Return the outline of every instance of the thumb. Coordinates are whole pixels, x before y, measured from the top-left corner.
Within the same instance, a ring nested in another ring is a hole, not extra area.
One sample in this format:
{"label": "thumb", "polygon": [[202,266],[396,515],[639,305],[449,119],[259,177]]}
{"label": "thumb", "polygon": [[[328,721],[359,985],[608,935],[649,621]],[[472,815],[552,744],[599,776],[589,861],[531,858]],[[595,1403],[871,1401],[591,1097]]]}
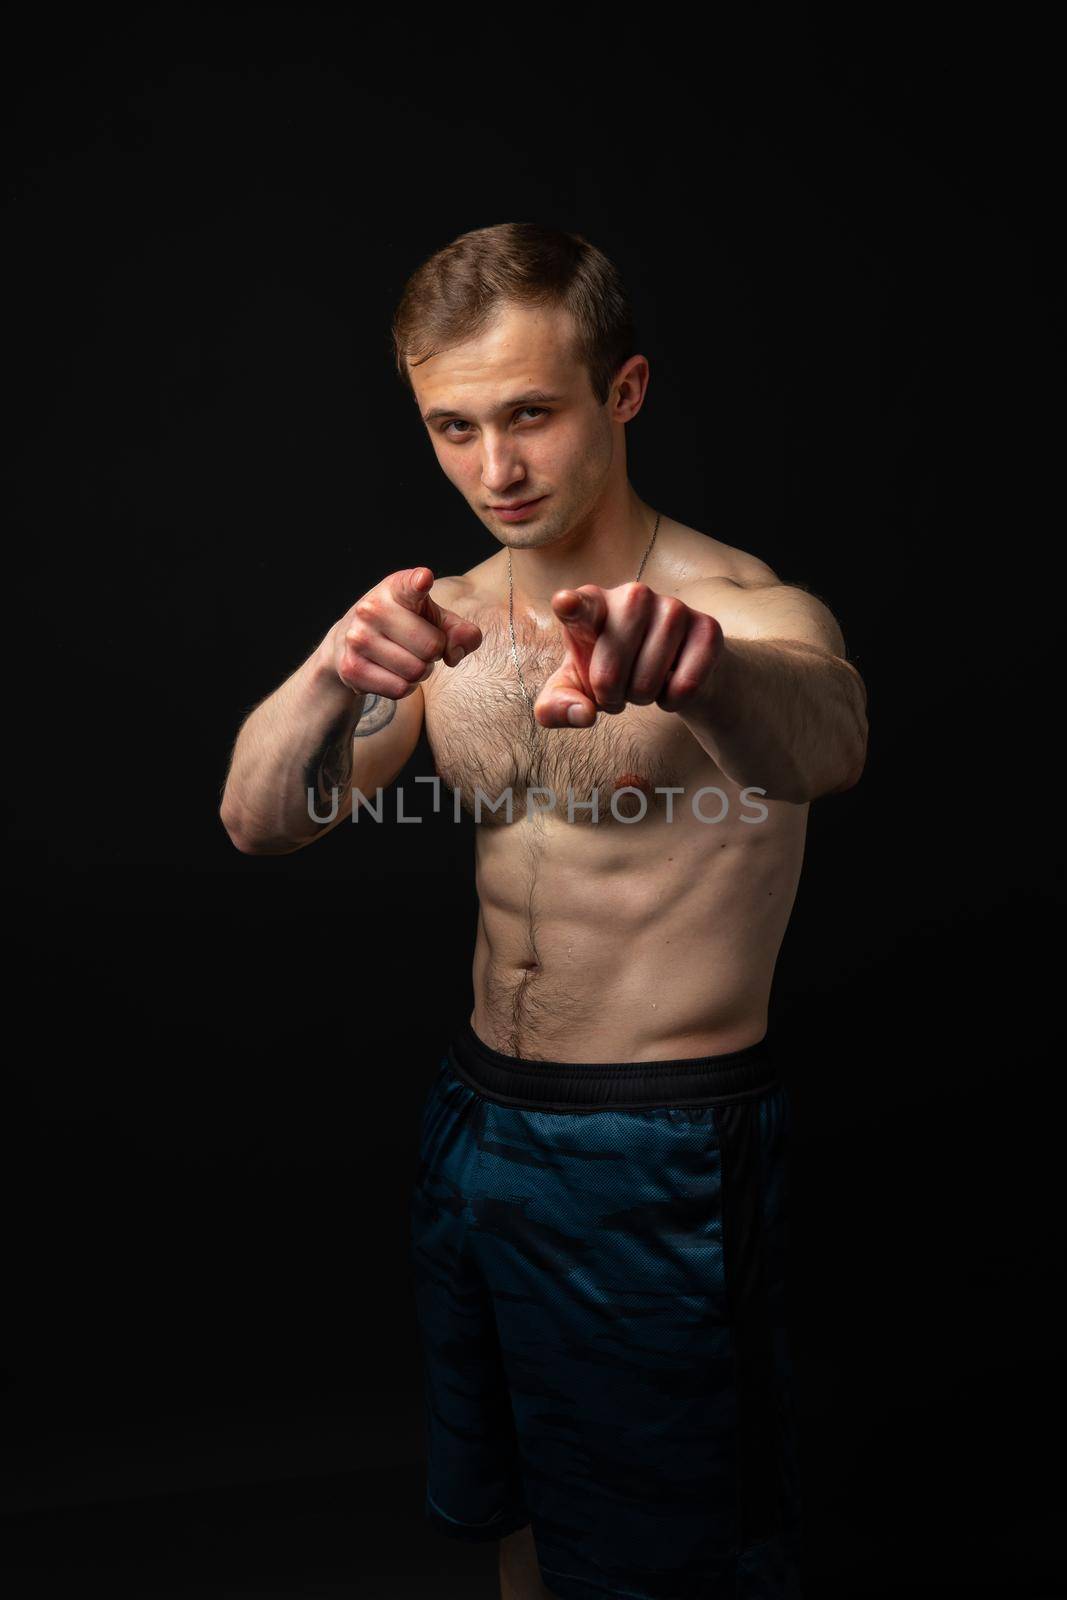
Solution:
{"label": "thumb", "polygon": [[534,718],[542,727],[591,727],[596,720],[597,706],[573,659],[567,659],[550,675],[543,685],[533,708]]}
{"label": "thumb", "polygon": [[431,602],[436,614],[433,619],[438,627],[445,633],[447,641],[444,658],[447,665],[454,668],[465,655],[469,654],[480,646],[483,638],[482,631],[475,623],[444,607]]}

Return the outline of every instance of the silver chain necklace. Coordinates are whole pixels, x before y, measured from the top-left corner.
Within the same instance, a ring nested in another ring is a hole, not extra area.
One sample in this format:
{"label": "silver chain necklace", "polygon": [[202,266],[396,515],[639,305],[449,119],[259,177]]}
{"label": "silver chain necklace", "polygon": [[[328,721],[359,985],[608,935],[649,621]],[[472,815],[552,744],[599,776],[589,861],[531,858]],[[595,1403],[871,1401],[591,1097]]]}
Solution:
{"label": "silver chain necklace", "polygon": [[[512,653],[521,690],[532,715],[534,703],[523,680],[515,636],[513,616],[513,588],[511,550],[509,545],[508,550],[509,610],[509,627]],[[657,513],[655,526],[641,561],[634,582],[639,581],[658,532],[661,514]]]}

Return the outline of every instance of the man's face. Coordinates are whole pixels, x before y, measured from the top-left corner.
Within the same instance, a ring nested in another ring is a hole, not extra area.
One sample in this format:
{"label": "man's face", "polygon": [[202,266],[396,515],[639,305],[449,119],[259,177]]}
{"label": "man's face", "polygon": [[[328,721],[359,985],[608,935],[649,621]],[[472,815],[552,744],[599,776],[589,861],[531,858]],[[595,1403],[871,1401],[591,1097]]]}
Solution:
{"label": "man's face", "polygon": [[[571,355],[572,318],[562,308],[534,308],[506,304],[483,333],[432,358],[411,370],[413,387],[442,470],[501,544],[517,548],[549,545],[590,517],[604,494],[616,452],[616,432],[610,417],[612,397],[602,406],[593,394],[587,369]],[[496,508],[539,498],[539,503],[518,520],[505,519]],[[448,415],[427,418],[436,409],[445,409]]]}

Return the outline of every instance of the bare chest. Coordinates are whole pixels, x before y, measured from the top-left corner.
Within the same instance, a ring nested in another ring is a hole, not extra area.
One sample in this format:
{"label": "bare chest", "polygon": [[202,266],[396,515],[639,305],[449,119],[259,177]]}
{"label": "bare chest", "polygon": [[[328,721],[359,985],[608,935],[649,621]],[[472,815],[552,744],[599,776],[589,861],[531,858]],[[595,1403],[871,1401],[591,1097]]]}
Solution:
{"label": "bare chest", "polygon": [[[600,713],[591,729],[543,728],[535,722],[519,685],[506,617],[471,612],[483,632],[482,646],[451,671],[441,663],[424,686],[426,735],[441,781],[458,793],[464,808],[482,824],[501,825],[526,819],[529,808],[551,810],[572,824],[611,826],[620,819],[650,821],[663,816],[668,798],[656,789],[684,788],[697,770],[707,772],[710,760],[680,720],[654,706],[629,706],[615,717]],[[516,623],[516,645],[526,688],[534,701],[547,678],[563,663],[563,636]]]}

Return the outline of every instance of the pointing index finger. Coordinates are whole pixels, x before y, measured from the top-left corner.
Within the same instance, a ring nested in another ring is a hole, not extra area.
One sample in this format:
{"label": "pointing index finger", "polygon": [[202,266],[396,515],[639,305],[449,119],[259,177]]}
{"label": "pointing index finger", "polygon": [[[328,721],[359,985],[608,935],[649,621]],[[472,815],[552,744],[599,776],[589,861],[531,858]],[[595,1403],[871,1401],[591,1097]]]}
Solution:
{"label": "pointing index finger", "polygon": [[606,613],[606,605],[601,592],[590,585],[577,589],[566,588],[556,591],[552,598],[553,608],[562,624],[579,639],[592,645],[598,636]]}
{"label": "pointing index finger", "polygon": [[602,627],[607,608],[602,591],[595,586],[588,585],[577,589],[566,588],[556,591],[552,598],[553,608],[562,625],[565,645],[569,659],[588,699],[595,703],[595,696],[588,681],[589,664]]}
{"label": "pointing index finger", "polygon": [[412,569],[403,570],[390,576],[389,589],[395,601],[410,610],[417,612],[422,610],[434,581],[432,571],[423,565]]}

